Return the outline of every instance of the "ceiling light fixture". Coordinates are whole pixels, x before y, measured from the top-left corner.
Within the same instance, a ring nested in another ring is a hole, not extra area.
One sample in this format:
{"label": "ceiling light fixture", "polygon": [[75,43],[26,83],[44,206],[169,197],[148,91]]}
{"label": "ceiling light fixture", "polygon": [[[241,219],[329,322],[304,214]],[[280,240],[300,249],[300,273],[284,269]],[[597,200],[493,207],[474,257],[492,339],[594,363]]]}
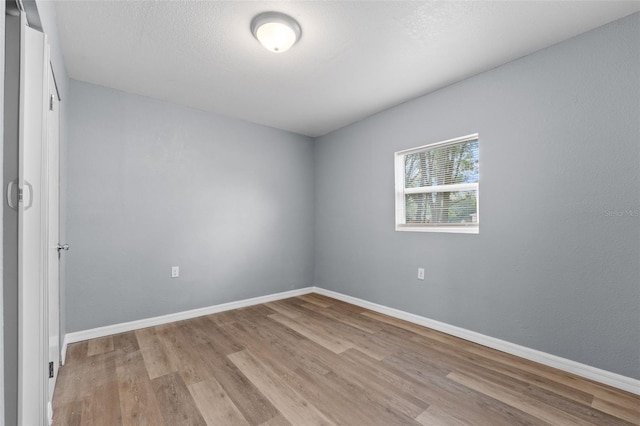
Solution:
{"label": "ceiling light fixture", "polygon": [[286,51],[300,39],[301,33],[300,25],[290,16],[277,12],[265,12],[254,17],[251,22],[251,31],[254,36],[266,49],[275,53],[281,53]]}

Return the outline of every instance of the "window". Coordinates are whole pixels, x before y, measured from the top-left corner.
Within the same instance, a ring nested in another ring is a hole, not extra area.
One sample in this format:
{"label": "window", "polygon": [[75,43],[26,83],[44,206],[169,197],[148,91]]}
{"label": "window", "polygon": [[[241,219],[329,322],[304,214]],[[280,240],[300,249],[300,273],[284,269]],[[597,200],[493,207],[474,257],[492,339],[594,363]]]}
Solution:
{"label": "window", "polygon": [[396,231],[479,233],[479,147],[478,134],[467,136],[397,152],[395,153],[396,197]]}

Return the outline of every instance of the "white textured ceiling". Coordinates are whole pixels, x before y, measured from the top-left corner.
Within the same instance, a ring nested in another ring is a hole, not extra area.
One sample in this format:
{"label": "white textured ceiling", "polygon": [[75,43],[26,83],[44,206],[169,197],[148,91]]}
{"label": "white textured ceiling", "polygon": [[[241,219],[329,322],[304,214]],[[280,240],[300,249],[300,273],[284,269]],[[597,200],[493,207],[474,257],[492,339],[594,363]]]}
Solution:
{"label": "white textured ceiling", "polygon": [[[71,78],[189,106],[310,136],[319,136],[385,109],[566,39],[640,10],[639,1],[276,1],[81,1],[56,1],[57,18],[67,71]],[[293,16],[302,26],[302,39],[288,52],[276,54],[267,51],[254,39],[249,29],[251,18],[263,11],[280,11]]]}

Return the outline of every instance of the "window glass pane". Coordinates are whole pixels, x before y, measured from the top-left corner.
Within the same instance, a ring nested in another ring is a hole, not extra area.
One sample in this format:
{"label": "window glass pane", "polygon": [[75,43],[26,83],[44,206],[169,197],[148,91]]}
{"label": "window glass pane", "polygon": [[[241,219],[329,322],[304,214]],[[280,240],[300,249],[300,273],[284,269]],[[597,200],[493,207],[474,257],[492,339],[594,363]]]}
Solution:
{"label": "window glass pane", "polygon": [[419,224],[424,226],[453,225],[457,224],[464,225],[477,224],[477,190],[470,191],[444,192],[439,192],[415,194],[409,194],[405,195],[405,202],[406,224],[411,225]]}
{"label": "window glass pane", "polygon": [[420,152],[405,155],[405,188],[414,188],[426,186],[431,186],[468,183],[477,183],[479,175],[478,158],[478,139],[470,141],[435,148]]}

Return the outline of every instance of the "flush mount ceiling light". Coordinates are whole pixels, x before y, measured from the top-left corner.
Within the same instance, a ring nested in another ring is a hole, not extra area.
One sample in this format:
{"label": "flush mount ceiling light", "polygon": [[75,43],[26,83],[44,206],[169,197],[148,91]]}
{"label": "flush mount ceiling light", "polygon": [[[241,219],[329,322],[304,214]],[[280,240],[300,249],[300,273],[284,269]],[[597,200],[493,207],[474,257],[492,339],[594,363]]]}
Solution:
{"label": "flush mount ceiling light", "polygon": [[300,26],[294,19],[287,15],[276,12],[266,12],[255,16],[251,22],[251,31],[255,38],[267,49],[275,53],[281,53],[286,51],[298,41],[301,35],[301,30]]}

